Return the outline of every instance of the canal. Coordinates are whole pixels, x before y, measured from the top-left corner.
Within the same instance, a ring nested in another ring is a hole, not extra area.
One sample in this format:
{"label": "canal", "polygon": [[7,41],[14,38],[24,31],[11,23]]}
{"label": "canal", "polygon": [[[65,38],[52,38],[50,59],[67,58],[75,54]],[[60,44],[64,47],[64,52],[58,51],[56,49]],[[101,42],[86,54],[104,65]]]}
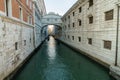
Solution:
{"label": "canal", "polygon": [[102,66],[86,57],[82,55],[81,54],[74,51],[69,48],[61,43],[59,44],[55,41],[53,37],[50,37],[50,40],[45,42],[42,46],[40,50],[36,53],[20,72],[16,74],[16,76],[11,80],[115,80],[109,76],[109,70],[108,70]]}

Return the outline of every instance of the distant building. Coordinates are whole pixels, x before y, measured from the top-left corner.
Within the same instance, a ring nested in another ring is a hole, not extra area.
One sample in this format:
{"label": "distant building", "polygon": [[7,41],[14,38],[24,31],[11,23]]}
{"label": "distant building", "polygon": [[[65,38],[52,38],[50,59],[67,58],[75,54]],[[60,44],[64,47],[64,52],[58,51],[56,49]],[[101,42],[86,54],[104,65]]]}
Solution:
{"label": "distant building", "polygon": [[[111,66],[115,66],[113,70],[115,73],[116,74],[120,75],[119,73],[120,71],[120,38],[119,21],[120,17],[119,12],[120,14],[119,2],[120,4],[119,0],[78,0],[67,12],[62,18],[62,19],[64,23],[63,31],[63,35],[62,40],[66,43],[84,52],[91,57],[97,61],[103,64],[108,67]],[[117,73],[116,70],[119,70]]]}
{"label": "distant building", "polygon": [[[35,46],[38,47],[42,41],[43,39],[44,41],[44,38],[41,33],[41,30],[43,26],[42,21],[42,17],[46,14],[46,10],[45,5],[43,0],[35,0],[34,3],[34,17],[35,15],[34,19],[35,25],[34,24],[35,28]],[[42,37],[43,37],[43,38],[42,39]]]}

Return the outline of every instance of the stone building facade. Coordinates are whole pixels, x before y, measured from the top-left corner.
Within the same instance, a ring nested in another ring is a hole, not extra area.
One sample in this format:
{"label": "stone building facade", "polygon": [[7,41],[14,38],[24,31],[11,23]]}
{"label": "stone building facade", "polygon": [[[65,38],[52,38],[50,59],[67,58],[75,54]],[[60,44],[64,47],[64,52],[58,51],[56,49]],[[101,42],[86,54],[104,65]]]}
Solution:
{"label": "stone building facade", "polygon": [[10,74],[17,68],[18,68],[21,63],[25,60],[36,47],[35,48],[35,43],[34,26],[34,18],[33,1],[31,0],[0,0],[0,80],[2,80]]}
{"label": "stone building facade", "polygon": [[60,39],[64,42],[80,51],[81,51],[86,55],[108,67],[112,66],[114,66],[115,67],[110,69],[114,72],[120,75],[119,73],[120,71],[120,30],[119,26],[120,26],[119,20],[120,18],[119,14],[120,10],[119,5],[119,0],[78,0],[67,12],[62,18],[64,26],[63,29],[63,37]]}
{"label": "stone building facade", "polygon": [[[34,3],[34,17],[35,15],[34,20],[34,25],[35,23],[34,27],[35,25],[35,31],[34,29],[35,33],[35,46],[38,47],[44,39],[45,36],[42,36],[42,35],[41,31],[43,26],[42,21],[42,17],[46,14],[46,10],[45,5],[43,0],[35,0]],[[43,38],[42,39],[42,37],[43,37]]]}

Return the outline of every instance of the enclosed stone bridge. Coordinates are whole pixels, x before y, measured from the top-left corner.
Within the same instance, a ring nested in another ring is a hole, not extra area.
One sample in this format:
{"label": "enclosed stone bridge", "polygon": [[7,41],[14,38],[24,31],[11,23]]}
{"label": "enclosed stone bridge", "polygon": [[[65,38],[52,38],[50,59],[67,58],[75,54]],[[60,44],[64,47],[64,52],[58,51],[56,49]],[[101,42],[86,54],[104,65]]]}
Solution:
{"label": "enclosed stone bridge", "polygon": [[61,17],[59,14],[56,14],[52,12],[49,13],[43,16],[42,21],[43,27],[49,25],[53,25],[62,26],[62,22]]}
{"label": "enclosed stone bridge", "polygon": [[52,12],[49,13],[43,16],[42,21],[42,27],[41,32],[43,34],[41,35],[46,34],[48,25],[54,25],[57,32],[59,33],[62,29],[62,22],[61,17],[63,17],[58,14],[56,14]]}

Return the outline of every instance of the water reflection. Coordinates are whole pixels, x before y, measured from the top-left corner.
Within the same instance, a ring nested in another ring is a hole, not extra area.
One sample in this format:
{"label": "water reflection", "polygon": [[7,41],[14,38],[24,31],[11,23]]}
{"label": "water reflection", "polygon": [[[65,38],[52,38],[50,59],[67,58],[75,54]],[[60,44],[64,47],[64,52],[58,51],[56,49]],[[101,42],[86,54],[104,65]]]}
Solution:
{"label": "water reflection", "polygon": [[48,58],[46,69],[45,67],[44,72],[42,78],[45,80],[72,80],[70,79],[74,80],[74,79],[70,77],[72,77],[69,71],[66,66],[62,61],[62,58],[58,55],[57,46],[58,46],[56,41],[55,40],[51,35],[50,38],[48,42],[47,48],[47,52]]}
{"label": "water reflection", "polygon": [[75,52],[69,48],[62,44],[58,45],[54,38],[52,37],[50,37],[50,40],[48,42],[44,43],[40,50],[38,51],[36,55],[34,55],[30,61],[28,63],[24,69],[17,75],[11,80],[114,80],[109,75],[109,71],[107,69],[91,60],[88,58]]}
{"label": "water reflection", "polygon": [[52,59],[53,61],[56,57],[56,44],[55,39],[51,36],[50,35],[50,39],[48,43],[48,51],[47,49],[48,53],[46,54],[48,54],[50,61]]}

